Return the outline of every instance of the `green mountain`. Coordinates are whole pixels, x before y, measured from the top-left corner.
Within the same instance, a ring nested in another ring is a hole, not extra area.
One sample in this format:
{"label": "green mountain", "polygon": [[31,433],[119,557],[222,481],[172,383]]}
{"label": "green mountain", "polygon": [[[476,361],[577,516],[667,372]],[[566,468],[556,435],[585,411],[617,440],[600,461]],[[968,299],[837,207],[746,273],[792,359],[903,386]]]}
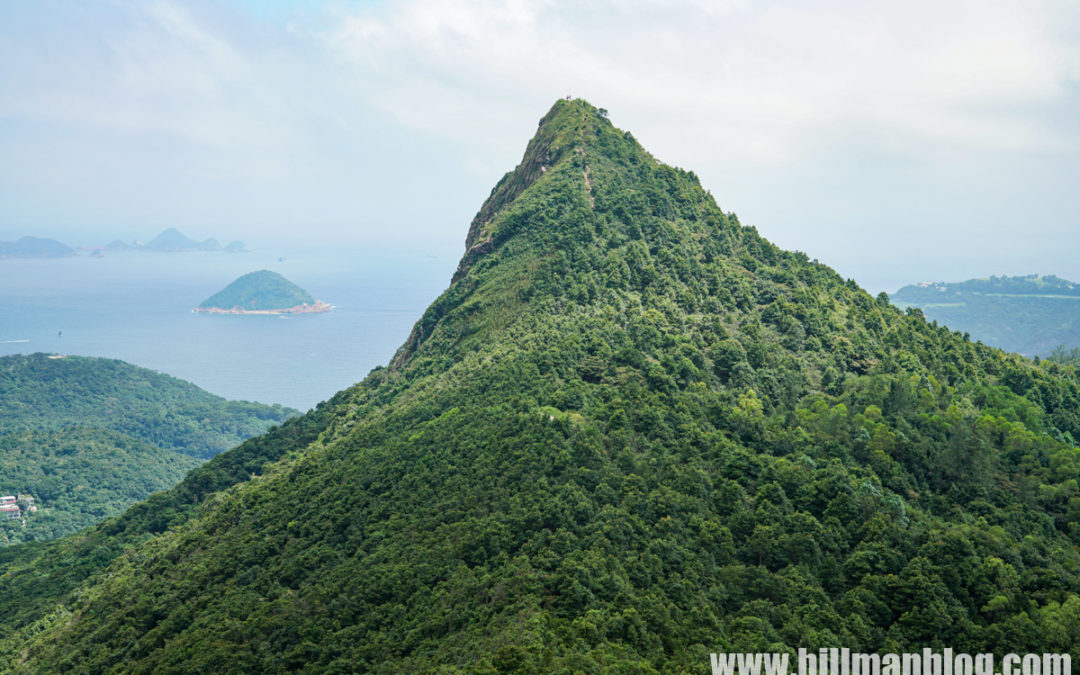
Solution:
{"label": "green mountain", "polygon": [[199,306],[199,311],[209,311],[264,312],[285,310],[304,306],[315,307],[317,303],[309,293],[277,273],[265,269],[243,275],[215,294],[202,302]]}
{"label": "green mountain", "polygon": [[175,228],[168,228],[149,242],[141,246],[141,250],[164,252],[207,251],[218,251],[222,248],[219,242],[212,238],[199,242],[188,237]]}
{"label": "green mountain", "polygon": [[203,463],[199,459],[162,448],[131,436],[97,427],[82,426],[43,430],[0,433],[0,495],[29,495],[33,501],[22,504],[22,518],[17,520],[0,519],[0,545],[17,542],[50,540],[75,532],[110,516],[114,516],[157,491],[174,487],[190,470]]}
{"label": "green mountain", "polygon": [[975,279],[957,283],[929,282],[905,286],[890,298],[900,307],[919,307],[927,317],[996,347],[1030,356],[1049,356],[1057,346],[1080,347],[1080,285],[1054,276],[1027,275],[1015,277],[993,276],[988,279]]}
{"label": "green mountain", "polygon": [[74,249],[53,239],[25,236],[14,242],[0,242],[0,258],[9,257],[63,257],[76,255]]}
{"label": "green mountain", "polygon": [[175,486],[186,473],[207,458],[296,414],[296,410],[254,403],[226,401],[186,382],[116,360],[38,355],[0,357],[0,495],[29,495],[33,500],[34,512],[23,506],[21,520],[0,519],[0,543],[45,540],[73,532],[115,514],[156,491]]}
{"label": "green mountain", "polygon": [[661,164],[586,102],[565,100],[544,117],[519,166],[499,182],[469,228],[466,252],[448,289],[428,308],[390,364],[311,412],[217,457],[177,486],[74,538],[0,553],[0,613],[7,621],[0,656],[12,672],[188,672],[707,673],[710,652],[832,647],[894,652],[946,646],[965,652],[1076,652],[1080,595],[1080,383],[1073,368],[1031,361],[982,345],[868,294],[800,253],[782,252],[718,207],[692,173]]}
{"label": "green mountain", "polygon": [[295,410],[278,405],[268,405],[244,401],[228,401],[185,381],[117,360],[74,356],[57,357],[39,354],[0,357],[0,429],[26,430],[86,426],[112,430],[195,458],[208,458],[296,414]]}

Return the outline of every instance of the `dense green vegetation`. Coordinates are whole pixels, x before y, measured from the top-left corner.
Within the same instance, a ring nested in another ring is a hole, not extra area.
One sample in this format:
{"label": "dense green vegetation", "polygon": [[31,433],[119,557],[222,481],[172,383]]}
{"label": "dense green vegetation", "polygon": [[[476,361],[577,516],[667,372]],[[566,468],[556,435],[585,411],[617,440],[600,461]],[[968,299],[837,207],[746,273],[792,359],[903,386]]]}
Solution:
{"label": "dense green vegetation", "polygon": [[957,283],[926,283],[902,287],[891,299],[900,307],[919,307],[930,318],[993,346],[1031,356],[1047,356],[1058,345],[1080,345],[1080,285],[1054,276],[1027,275],[1017,277],[993,276],[988,279],[975,279]]}
{"label": "dense green vegetation", "polygon": [[1080,381],[1072,367],[1031,361],[987,347],[871,295],[801,254],[781,251],[717,206],[691,173],[661,165],[584,101],[559,101],[543,121],[520,166],[497,185],[470,228],[466,253],[450,287],[429,307],[392,363],[313,412],[215,458],[176,487],[77,538],[0,553],[0,607],[10,630],[0,643],[0,659],[12,671],[241,672],[705,673],[709,651],[768,651],[843,646],[865,651],[947,646],[966,652],[1076,651],[1080,610]]}
{"label": "dense green vegetation", "polygon": [[0,519],[0,545],[13,542],[51,539],[80,530],[104,518],[117,514],[156,491],[176,485],[188,471],[202,463],[198,459],[161,448],[120,433],[92,427],[72,427],[53,431],[18,432],[0,435],[0,493],[7,495],[30,494],[35,501],[36,511],[24,514],[24,522]]}
{"label": "dense green vegetation", "polygon": [[38,508],[20,521],[0,520],[0,544],[48,539],[76,531],[107,516],[115,515],[156,491],[174,486],[191,467],[297,413],[291,409],[254,403],[226,401],[187,382],[115,360],[78,357],[51,358],[43,354],[0,357],[0,494],[30,494]]}
{"label": "dense green vegetation", "polygon": [[[56,602],[70,603],[84,580],[101,571],[128,548],[170,528],[179,526],[196,514],[199,506],[213,493],[260,475],[275,462],[297,448],[309,445],[327,425],[332,405],[324,403],[304,416],[290,419],[263,435],[244,442],[229,452],[220,454],[189,472],[179,484],[167,491],[157,492],[141,503],[134,505],[120,516],[102,522],[78,535],[57,540],[0,548],[0,613],[10,625],[27,625],[48,614]],[[11,659],[0,658],[0,667]]]}
{"label": "dense green vegetation", "polygon": [[226,287],[200,304],[200,308],[240,309],[249,311],[254,310],[271,310],[284,309],[316,302],[308,292],[289,281],[279,274],[268,270],[261,270],[241,276]]}
{"label": "dense green vegetation", "polygon": [[295,410],[281,406],[242,401],[228,401],[185,381],[117,360],[72,356],[53,358],[43,354],[0,357],[0,430],[55,428],[75,425],[101,428],[119,432],[161,447],[199,458],[208,458],[296,414]]}

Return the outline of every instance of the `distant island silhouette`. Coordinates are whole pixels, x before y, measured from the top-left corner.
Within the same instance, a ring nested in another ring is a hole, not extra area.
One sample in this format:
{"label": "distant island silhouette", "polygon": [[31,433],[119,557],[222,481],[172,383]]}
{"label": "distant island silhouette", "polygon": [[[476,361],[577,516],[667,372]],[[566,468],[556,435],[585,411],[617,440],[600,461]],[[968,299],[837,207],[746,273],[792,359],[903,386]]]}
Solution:
{"label": "distant island silhouette", "polygon": [[76,255],[74,249],[62,243],[52,239],[29,236],[24,236],[14,242],[0,242],[0,258],[28,258],[51,257],[64,257]]}

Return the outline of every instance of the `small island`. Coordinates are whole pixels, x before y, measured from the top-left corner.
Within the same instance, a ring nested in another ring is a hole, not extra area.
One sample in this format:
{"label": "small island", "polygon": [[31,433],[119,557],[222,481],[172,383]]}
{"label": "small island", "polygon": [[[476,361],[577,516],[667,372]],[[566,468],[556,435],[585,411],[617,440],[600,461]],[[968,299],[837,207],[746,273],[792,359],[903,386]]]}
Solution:
{"label": "small island", "polygon": [[315,299],[305,290],[276,273],[268,270],[261,270],[241,276],[219,292],[202,302],[194,311],[206,313],[229,314],[301,314],[325,312],[332,309],[332,305]]}

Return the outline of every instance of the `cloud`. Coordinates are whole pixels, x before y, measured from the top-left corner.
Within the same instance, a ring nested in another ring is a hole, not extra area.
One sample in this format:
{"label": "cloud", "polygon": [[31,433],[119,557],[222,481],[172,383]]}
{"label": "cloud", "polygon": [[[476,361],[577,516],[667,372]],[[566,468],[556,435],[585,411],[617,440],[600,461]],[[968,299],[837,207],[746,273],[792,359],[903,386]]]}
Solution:
{"label": "cloud", "polygon": [[457,0],[408,0],[387,5],[360,6],[321,35],[329,52],[353,64],[375,103],[410,125],[434,133],[446,128],[476,144],[493,141],[491,111],[516,112],[566,93],[584,96],[616,112],[629,111],[635,122],[678,117],[686,129],[741,160],[784,163],[816,149],[814,139],[834,129],[870,129],[883,145],[898,137],[918,155],[936,143],[985,150],[1050,152],[1076,149],[1075,135],[1065,139],[1029,112],[1061,102],[1078,50],[1055,36],[1053,5],[1025,2],[827,2],[810,5],[788,2],[599,2],[586,5],[562,0],[505,3]]}
{"label": "cloud", "polygon": [[[28,195],[65,191],[72,196],[69,217],[88,203],[104,219],[111,209],[130,208],[129,218],[150,219],[162,203],[190,219],[223,218],[286,227],[289,218],[302,218],[330,237],[349,219],[413,218],[401,233],[452,232],[455,217],[464,224],[498,176],[514,164],[539,119],[556,98],[572,93],[609,109],[613,119],[664,161],[693,169],[722,201],[779,243],[853,268],[874,249],[908,260],[936,255],[924,243],[947,230],[951,241],[1004,240],[998,260],[1030,244],[1008,234],[1021,219],[1028,239],[1068,232],[1080,215],[1065,177],[1080,171],[1080,9],[1066,0],[933,1],[655,0],[508,0],[398,0],[394,2],[212,3],[205,0],[83,3],[46,0],[0,5],[0,63],[19,65],[0,70],[0,184],[0,196],[35,218],[56,217],[56,206]],[[115,185],[138,184],[144,197],[121,202]],[[990,255],[990,243],[971,248],[971,255]],[[170,193],[169,182],[186,186],[183,197]],[[418,189],[441,196],[418,201]]]}
{"label": "cloud", "polygon": [[297,109],[290,97],[301,80],[289,58],[283,61],[269,48],[255,41],[245,44],[232,35],[218,35],[199,21],[189,9],[166,1],[134,5],[119,27],[101,26],[103,54],[88,82],[70,82],[66,87],[49,91],[71,98],[65,105],[45,99],[37,112],[41,116],[57,114],[69,116],[72,122],[103,127],[130,134],[166,134],[209,149],[228,149],[240,152],[282,151],[302,141],[297,132],[306,113]]}
{"label": "cloud", "polygon": [[294,222],[312,218],[325,232],[359,216],[370,185],[384,188],[372,174],[375,159],[355,149],[379,150],[379,140],[369,138],[370,118],[332,71],[318,62],[316,50],[282,27],[253,26],[246,16],[207,5],[160,2],[101,2],[90,8],[76,2],[46,2],[0,8],[0,61],[8,66],[0,71],[0,201],[6,204],[0,228],[18,237],[30,226],[46,232],[110,227],[118,235],[147,237],[163,226],[191,227],[191,223],[229,223],[239,236],[265,236],[288,231]]}
{"label": "cloud", "polygon": [[1068,2],[1053,0],[862,2],[835,0],[807,4],[783,0],[725,2],[611,0],[583,4],[565,0],[519,3],[455,0],[406,0],[397,3],[355,6],[315,35],[332,57],[348,64],[371,104],[420,132],[450,139],[482,158],[473,165],[497,164],[490,158],[512,146],[514,159],[528,130],[519,120],[536,120],[558,95],[577,94],[611,110],[614,123],[629,129],[662,160],[694,169],[715,192],[781,245],[805,250],[860,276],[882,267],[872,259],[890,258],[901,275],[960,261],[1004,271],[1012,260],[1038,258],[1041,236],[1057,236],[1080,216],[1059,177],[1080,170],[1080,111],[1076,72],[1080,57],[1078,11]]}

